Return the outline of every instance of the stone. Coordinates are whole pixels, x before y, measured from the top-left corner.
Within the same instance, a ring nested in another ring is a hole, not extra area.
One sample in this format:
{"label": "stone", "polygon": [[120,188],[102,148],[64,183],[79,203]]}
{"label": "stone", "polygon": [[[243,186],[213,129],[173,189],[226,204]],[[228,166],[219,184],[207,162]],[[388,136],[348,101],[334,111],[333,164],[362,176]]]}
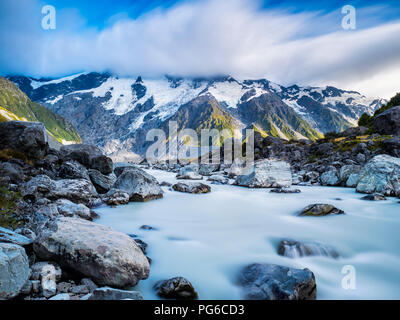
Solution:
{"label": "stone", "polygon": [[317,288],[314,274],[308,269],[298,269],[272,264],[263,264],[255,263],[247,266],[240,273],[238,281],[243,290],[244,298],[250,300],[315,300]]}
{"label": "stone", "polygon": [[97,147],[92,145],[82,144],[73,144],[71,145],[65,145],[60,148],[60,152],[62,156],[65,160],[74,160],[79,162],[87,168],[94,169],[99,171],[103,174],[107,175],[113,172],[113,163],[111,159],[103,154],[103,152]]}
{"label": "stone", "polygon": [[203,176],[208,176],[212,175],[213,172],[218,171],[219,167],[219,164],[201,164],[199,168],[198,173]]}
{"label": "stone", "polygon": [[341,183],[346,183],[347,185],[347,180],[348,182],[350,176],[354,174],[357,174],[361,171],[362,167],[358,165],[344,165],[340,168],[339,179]]}
{"label": "stone", "polygon": [[91,220],[91,211],[89,208],[82,204],[76,204],[66,199],[60,199],[56,201],[57,208],[59,213],[67,217],[79,217],[87,220]]}
{"label": "stone", "polygon": [[346,186],[349,187],[353,187],[354,189],[357,185],[359,181],[359,174],[350,174],[350,176],[348,178],[346,182]]}
{"label": "stone", "polygon": [[385,111],[374,118],[374,131],[382,135],[400,135],[400,106],[395,106]]}
{"label": "stone", "polygon": [[340,181],[336,170],[329,170],[331,171],[324,172],[320,177],[321,184],[325,186],[334,186],[338,185]]}
{"label": "stone", "polygon": [[61,282],[57,284],[57,293],[66,293],[70,292],[71,288],[72,288],[72,284],[68,282]]}
{"label": "stone", "polygon": [[318,216],[335,215],[344,214],[344,211],[337,208],[332,205],[328,204],[313,204],[308,206],[301,210],[299,216]]}
{"label": "stone", "polygon": [[103,201],[108,205],[115,205],[113,206],[119,205],[128,204],[130,200],[130,197],[128,193],[122,190],[116,189],[112,189],[103,197]]}
{"label": "stone", "polygon": [[57,286],[56,282],[60,279],[62,275],[62,271],[60,267],[53,262],[39,262],[31,266],[31,279],[37,280],[41,280],[41,285],[42,295],[47,298],[56,295],[57,291]]}
{"label": "stone", "polygon": [[96,189],[98,193],[103,194],[107,193],[110,190],[117,179],[116,174],[112,173],[108,175],[103,175],[100,171],[92,169],[91,168],[88,172],[91,180]]}
{"label": "stone", "polygon": [[195,172],[187,172],[183,175],[178,174],[176,177],[177,179],[182,180],[202,180],[203,178],[204,177]]}
{"label": "stone", "polygon": [[113,187],[113,188],[117,189],[122,190],[128,193],[131,201],[143,202],[151,200],[158,199],[163,197],[163,192],[158,182],[154,177],[142,170],[138,168],[128,168],[123,171],[119,176]]}
{"label": "stone", "polygon": [[101,287],[103,288],[98,288],[93,291],[92,293],[81,299],[82,300],[128,300],[126,299],[133,300],[143,300],[143,297],[141,293],[137,291],[130,291],[120,290],[108,287]]}
{"label": "stone", "polygon": [[160,186],[169,187],[173,186],[171,185],[173,184],[168,182],[164,181],[162,182],[161,182]]}
{"label": "stone", "polygon": [[180,192],[187,193],[202,194],[211,192],[211,187],[208,185],[201,183],[197,182],[181,182],[177,183],[172,186],[173,190]]}
{"label": "stone", "polygon": [[4,243],[0,243],[0,299],[10,299],[16,297],[20,292],[24,286],[28,279],[30,270],[28,258],[23,247],[14,244]]}
{"label": "stone", "polygon": [[292,240],[282,240],[278,245],[278,254],[284,256],[291,258],[295,258],[311,256],[321,256],[330,257],[335,259],[339,257],[339,255],[336,250],[331,247],[327,245],[315,242],[311,242],[309,241],[303,242]]}
{"label": "stone", "polygon": [[15,184],[21,183],[24,179],[24,174],[23,170],[21,166],[15,163],[5,162],[0,162],[0,177],[7,177],[10,179],[10,183],[17,183]]}
{"label": "stone", "polygon": [[76,161],[65,161],[60,167],[58,171],[58,174],[60,178],[65,179],[85,179],[90,181],[89,175],[87,170],[83,165]]}
{"label": "stone", "polygon": [[7,122],[0,122],[0,149],[7,149],[21,153],[29,159],[38,160],[45,156],[49,148],[46,130],[43,124],[38,122],[14,121],[9,121]]}
{"label": "stone", "polygon": [[1,227],[0,228],[0,242],[6,243],[10,243],[25,247],[30,245],[34,242],[30,239],[22,235],[5,228]]}
{"label": "stone", "polygon": [[182,277],[177,277],[167,280],[162,280],[157,282],[153,287],[159,297],[163,298],[170,299],[179,299],[190,300],[198,298],[198,294],[195,290],[192,284],[186,279]]}
{"label": "stone", "polygon": [[283,193],[288,194],[301,193],[301,190],[297,189],[281,188],[275,188],[270,191],[270,193]]}
{"label": "stone", "polygon": [[207,180],[207,181],[211,181],[214,184],[227,184],[229,183],[229,179],[221,174],[212,174]]}
{"label": "stone", "polygon": [[67,293],[60,293],[62,294],[58,294],[50,298],[49,299],[49,300],[53,300],[54,302],[54,300],[61,301],[70,300],[70,295]]}
{"label": "stone", "polygon": [[36,255],[40,258],[58,262],[63,267],[68,268],[92,279],[99,285],[106,285],[121,288],[128,286],[135,286],[139,281],[148,277],[150,269],[147,259],[133,239],[123,233],[115,231],[110,228],[91,222],[81,219],[64,217],[60,217],[55,220],[47,222],[41,230],[33,246]]}
{"label": "stone", "polygon": [[20,294],[24,295],[28,295],[32,292],[33,286],[32,287],[32,282],[31,280],[27,280],[23,286],[20,292]]}
{"label": "stone", "polygon": [[86,286],[88,287],[90,292],[92,292],[99,287],[90,279],[88,278],[84,278],[81,280],[81,284]]}
{"label": "stone", "polygon": [[397,158],[386,155],[377,155],[368,162],[359,174],[359,180],[356,188],[356,192],[369,194],[374,193],[379,193],[388,196],[396,196],[400,197],[400,158]]}
{"label": "stone", "polygon": [[271,188],[287,187],[291,186],[292,182],[292,176],[290,166],[287,162],[278,160],[261,160],[255,162],[251,169],[247,170],[246,174],[237,176],[236,183],[240,186],[245,186],[251,188]]}
{"label": "stone", "polygon": [[361,198],[362,200],[377,201],[387,200],[385,196],[381,194],[376,193],[374,194],[370,194],[365,196]]}
{"label": "stone", "polygon": [[70,290],[70,293],[80,295],[84,295],[89,293],[90,291],[88,286],[84,285],[80,285],[76,286],[72,286]]}

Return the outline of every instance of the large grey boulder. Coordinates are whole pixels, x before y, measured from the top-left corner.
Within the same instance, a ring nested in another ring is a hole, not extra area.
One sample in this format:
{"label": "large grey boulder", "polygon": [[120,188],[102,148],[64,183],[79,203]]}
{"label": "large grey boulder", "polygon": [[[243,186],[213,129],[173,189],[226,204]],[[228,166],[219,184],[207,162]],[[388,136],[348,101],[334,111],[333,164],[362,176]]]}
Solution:
{"label": "large grey boulder", "polygon": [[324,172],[320,177],[320,181],[322,185],[327,186],[334,186],[338,185],[340,181],[339,180],[338,174],[336,170],[329,170],[331,171]]}
{"label": "large grey boulder", "polygon": [[298,269],[282,266],[270,264],[263,264],[255,263],[245,267],[241,272],[239,278],[239,284],[243,289],[244,298],[251,300],[312,300],[316,299],[316,284],[314,274],[308,269]]}
{"label": "large grey boulder", "polygon": [[19,152],[26,156],[28,159],[38,160],[44,157],[49,149],[46,130],[43,124],[38,122],[10,121],[8,122],[0,122],[0,149],[7,149]]}
{"label": "large grey boulder", "polygon": [[0,299],[10,299],[16,297],[20,292],[27,281],[29,277],[29,265],[28,258],[26,254],[24,249],[20,246],[13,244],[4,243],[0,243]]}
{"label": "large grey boulder", "polygon": [[147,259],[133,239],[123,233],[115,231],[110,228],[81,219],[64,217],[60,217],[55,220],[47,222],[40,231],[34,243],[34,251],[39,258],[58,262],[61,266],[74,270],[94,280],[97,284],[121,288],[128,286],[135,286],[139,281],[148,277],[150,269],[149,264]]}
{"label": "large grey boulder", "polygon": [[114,189],[122,190],[128,193],[131,201],[135,201],[142,202],[162,198],[163,196],[163,192],[157,180],[153,176],[138,168],[127,168],[120,174],[117,180],[113,186]]}
{"label": "large grey boulder", "polygon": [[260,160],[255,162],[253,166],[245,173],[247,174],[237,176],[236,183],[240,186],[245,186],[251,188],[266,188],[287,187],[291,186],[292,182],[292,176],[290,166],[288,162],[277,160],[270,160],[266,159],[264,160]]}
{"label": "large grey boulder", "polygon": [[6,243],[10,243],[22,246],[28,246],[33,243],[33,240],[26,237],[22,235],[5,228],[1,227],[0,228],[0,242]]}
{"label": "large grey boulder", "polygon": [[400,106],[396,106],[385,111],[374,118],[374,128],[377,133],[385,135],[400,135]]}
{"label": "large grey boulder", "polygon": [[341,183],[343,183],[347,185],[347,181],[349,180],[350,176],[356,174],[358,175],[362,168],[361,166],[357,165],[344,165],[340,168],[339,179]]}
{"label": "large grey boulder", "polygon": [[389,196],[400,196],[400,158],[397,158],[386,155],[377,155],[368,162],[360,173],[359,176],[359,180],[356,188],[357,192],[370,194],[373,193],[380,193]]}
{"label": "large grey boulder", "polygon": [[99,171],[104,174],[110,174],[113,170],[113,163],[111,159],[103,154],[103,152],[97,147],[92,145],[82,144],[75,144],[71,145],[63,146],[60,149],[61,154],[65,160],[74,160],[79,162],[87,168],[94,169]]}

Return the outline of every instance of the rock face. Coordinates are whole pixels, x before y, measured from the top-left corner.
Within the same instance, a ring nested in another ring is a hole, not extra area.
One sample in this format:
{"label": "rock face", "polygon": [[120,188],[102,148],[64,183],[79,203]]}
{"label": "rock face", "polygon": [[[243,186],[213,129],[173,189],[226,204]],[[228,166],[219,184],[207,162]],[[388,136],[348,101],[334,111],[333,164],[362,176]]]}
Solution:
{"label": "rock face", "polygon": [[100,285],[107,285],[119,288],[136,285],[139,280],[148,278],[149,272],[149,264],[146,258],[140,249],[132,239],[127,235],[97,224],[80,219],[63,217],[60,217],[55,220],[48,222],[41,230],[34,243],[34,250],[37,256],[45,260],[57,261],[62,267],[64,266],[91,278]]}
{"label": "rock face", "polygon": [[182,277],[176,277],[171,279],[159,281],[154,285],[154,289],[160,297],[168,299],[198,299],[198,294],[195,290],[192,284],[186,279]]}
{"label": "rock face", "polygon": [[0,243],[0,299],[8,299],[16,297],[20,292],[24,285],[28,279],[29,275],[29,265],[28,258],[23,248],[17,245],[13,244],[4,243]]}
{"label": "rock face", "polygon": [[172,186],[173,190],[180,192],[189,193],[199,194],[212,192],[211,191],[211,187],[205,184],[197,182],[180,182]]}
{"label": "rock face", "polygon": [[22,246],[27,246],[33,243],[34,242],[30,239],[22,235],[7,229],[0,227],[0,243],[10,243]]}
{"label": "rock face", "polygon": [[386,155],[377,155],[368,162],[360,173],[356,191],[362,193],[378,193],[389,196],[400,196],[400,158],[396,158]]}
{"label": "rock face", "polygon": [[379,133],[379,134],[390,135],[400,135],[400,106],[396,106],[387,110],[375,117],[374,121],[374,125],[375,131]]}
{"label": "rock face", "polygon": [[245,175],[239,175],[236,180],[236,183],[240,186],[245,186],[251,188],[268,188],[287,187],[291,186],[292,182],[292,177],[291,173],[290,166],[287,162],[283,161],[275,160],[262,160],[255,162],[254,167],[250,169],[249,173]]}
{"label": "rock face", "polygon": [[138,168],[127,168],[119,175],[117,180],[112,188],[122,190],[128,193],[131,201],[135,201],[142,202],[162,198],[163,196],[163,192],[158,182],[154,177],[142,170]]}
{"label": "rock face", "polygon": [[344,214],[344,211],[337,208],[332,205],[328,204],[312,204],[302,209],[299,215],[302,216],[320,216],[333,215]]}
{"label": "rock face", "polygon": [[62,146],[60,150],[62,155],[65,160],[73,160],[77,161],[87,168],[97,170],[106,175],[111,173],[113,170],[113,163],[111,159],[103,154],[103,152],[97,147],[93,145],[79,144],[74,144],[72,145]]}
{"label": "rock face", "polygon": [[12,121],[7,122],[0,122],[0,149],[8,149],[23,153],[31,159],[38,160],[44,157],[48,149],[47,136],[46,130],[43,124],[38,122]]}
{"label": "rock face", "polygon": [[243,288],[244,298],[251,300],[312,300],[316,299],[316,284],[314,274],[308,269],[297,269],[271,264],[260,264],[256,263],[247,266],[243,269],[239,277],[239,285]]}
{"label": "rock face", "polygon": [[293,240],[281,240],[278,246],[278,254],[284,256],[291,258],[296,258],[308,256],[323,256],[335,258],[335,259],[339,257],[339,254],[331,247],[327,245],[315,242],[301,242]]}

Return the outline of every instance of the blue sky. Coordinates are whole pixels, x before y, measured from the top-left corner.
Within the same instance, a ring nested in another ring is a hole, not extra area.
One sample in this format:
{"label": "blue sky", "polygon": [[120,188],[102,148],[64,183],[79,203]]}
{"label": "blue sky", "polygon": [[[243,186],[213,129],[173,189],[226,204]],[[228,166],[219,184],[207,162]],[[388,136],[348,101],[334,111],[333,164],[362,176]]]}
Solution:
{"label": "blue sky", "polygon": [[[0,74],[24,74],[39,77],[56,77],[84,71],[110,71],[122,76],[133,76],[156,77],[166,74],[189,76],[203,76],[219,74],[230,74],[239,78],[266,78],[285,85],[295,84],[306,85],[335,85],[343,88],[358,90],[369,95],[388,97],[400,90],[400,1],[394,0],[381,1],[363,0],[348,1],[332,0],[312,0],[304,1],[282,0],[58,0],[0,0],[0,9]],[[41,25],[42,15],[41,8],[49,4],[56,8],[56,30],[42,30]],[[343,18],[341,10],[344,5],[353,5],[356,10],[356,30],[343,30],[341,22]]]}

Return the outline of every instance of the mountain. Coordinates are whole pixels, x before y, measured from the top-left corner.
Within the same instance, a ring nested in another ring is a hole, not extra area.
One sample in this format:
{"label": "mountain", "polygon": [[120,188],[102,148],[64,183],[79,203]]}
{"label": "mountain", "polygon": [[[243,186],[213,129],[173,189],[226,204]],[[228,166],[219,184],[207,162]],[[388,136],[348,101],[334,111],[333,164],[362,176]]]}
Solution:
{"label": "mountain", "polygon": [[386,102],[382,99],[370,99],[357,92],[341,90],[334,87],[303,87],[295,86],[285,87],[266,80],[238,80],[228,76],[204,78],[182,78],[167,76],[157,79],[143,79],[142,77],[124,78],[105,73],[90,72],[57,79],[38,79],[22,76],[8,77],[34,101],[43,104],[54,112],[69,119],[77,129],[84,141],[103,147],[108,154],[122,158],[131,154],[143,154],[147,145],[145,137],[150,128],[167,128],[169,120],[177,121],[179,129],[190,128],[198,131],[204,128],[215,128],[242,129],[252,127],[265,134],[288,139],[319,139],[325,133],[334,131],[338,132],[355,125],[362,114],[372,114]]}
{"label": "mountain", "polygon": [[0,76],[0,122],[15,120],[42,122],[46,128],[49,135],[61,143],[76,143],[81,141],[80,137],[78,133],[70,122],[59,115],[54,113],[40,104],[32,102],[17,86],[8,80]]}

